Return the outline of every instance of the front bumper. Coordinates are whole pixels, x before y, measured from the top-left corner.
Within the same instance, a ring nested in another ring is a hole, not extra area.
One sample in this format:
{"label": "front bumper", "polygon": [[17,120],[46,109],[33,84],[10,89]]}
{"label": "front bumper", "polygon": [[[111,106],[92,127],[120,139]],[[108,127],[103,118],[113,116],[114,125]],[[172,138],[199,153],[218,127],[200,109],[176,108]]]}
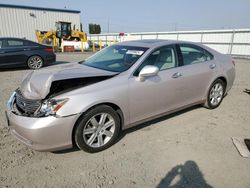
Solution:
{"label": "front bumper", "polygon": [[39,151],[53,151],[65,149],[72,147],[72,133],[74,125],[79,115],[75,115],[64,117],[57,117],[51,116],[39,118],[22,116],[20,115],[16,115],[12,110],[10,106],[7,107],[6,113],[8,124],[10,128],[11,134],[24,144],[33,149]]}

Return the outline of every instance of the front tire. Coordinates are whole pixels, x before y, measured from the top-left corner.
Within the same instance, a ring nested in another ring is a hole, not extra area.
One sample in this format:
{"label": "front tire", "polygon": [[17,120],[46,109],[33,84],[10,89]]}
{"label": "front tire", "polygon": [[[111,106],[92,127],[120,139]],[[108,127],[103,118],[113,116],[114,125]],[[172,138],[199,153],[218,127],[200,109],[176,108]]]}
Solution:
{"label": "front tire", "polygon": [[33,70],[37,69],[40,69],[43,65],[44,64],[43,60],[40,56],[34,55],[36,56],[32,56],[28,59],[27,64],[30,69],[35,69]]}
{"label": "front tire", "polygon": [[204,106],[209,109],[214,109],[218,107],[221,103],[224,97],[225,90],[226,86],[224,82],[222,80],[218,79],[217,80],[213,82],[213,83],[210,87],[208,92],[206,102]]}
{"label": "front tire", "polygon": [[118,137],[120,130],[120,120],[118,115],[116,111],[112,108],[109,106],[105,105],[101,105],[89,110],[87,113],[80,117],[80,118],[76,126],[74,137],[75,142],[78,147],[79,148],[85,151],[92,153],[101,151],[106,149],[114,144]]}

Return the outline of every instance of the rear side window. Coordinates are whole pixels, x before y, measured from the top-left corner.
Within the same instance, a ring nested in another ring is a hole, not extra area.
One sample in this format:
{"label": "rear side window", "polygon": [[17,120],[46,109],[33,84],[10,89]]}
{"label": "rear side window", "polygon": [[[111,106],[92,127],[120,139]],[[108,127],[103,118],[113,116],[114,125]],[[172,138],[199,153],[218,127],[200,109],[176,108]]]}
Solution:
{"label": "rear side window", "polygon": [[7,47],[19,47],[24,46],[24,41],[18,40],[7,40]]}
{"label": "rear side window", "polygon": [[186,65],[195,64],[204,62],[212,60],[213,58],[212,54],[211,54],[204,49],[200,47],[194,45],[190,45],[180,44],[180,48],[183,58],[183,64]]}

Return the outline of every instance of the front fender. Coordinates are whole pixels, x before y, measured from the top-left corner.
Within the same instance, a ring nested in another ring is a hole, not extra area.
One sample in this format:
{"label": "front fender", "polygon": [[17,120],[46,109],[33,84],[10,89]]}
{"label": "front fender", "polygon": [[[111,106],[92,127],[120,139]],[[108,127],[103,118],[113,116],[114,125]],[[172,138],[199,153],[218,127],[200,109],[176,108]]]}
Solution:
{"label": "front fender", "polygon": [[112,93],[113,94],[100,91],[100,92],[95,93],[83,94],[72,95],[72,96],[68,95],[60,96],[60,98],[69,98],[68,102],[63,105],[63,107],[58,110],[57,115],[60,116],[69,116],[77,114],[81,114],[85,112],[94,106],[99,105],[99,104],[110,103],[115,105],[119,107],[122,112],[124,121],[124,124],[129,122],[129,114],[128,107],[127,92],[117,91],[118,92],[113,91]]}

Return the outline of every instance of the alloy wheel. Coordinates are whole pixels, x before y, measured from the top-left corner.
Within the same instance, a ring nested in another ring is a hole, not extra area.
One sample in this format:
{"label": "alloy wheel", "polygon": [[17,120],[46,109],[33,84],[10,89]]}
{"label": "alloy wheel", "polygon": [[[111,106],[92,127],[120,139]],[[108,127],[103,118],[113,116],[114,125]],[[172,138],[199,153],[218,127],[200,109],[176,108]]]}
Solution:
{"label": "alloy wheel", "polygon": [[83,132],[83,137],[84,141],[88,146],[96,148],[101,147],[109,142],[113,136],[113,135],[115,131],[115,121],[113,117],[110,114],[106,113],[100,113],[91,117],[87,122],[84,127]]}
{"label": "alloy wheel", "polygon": [[222,100],[224,91],[223,86],[222,84],[218,82],[219,83],[217,83],[211,88],[210,95],[209,99],[211,104],[214,106],[218,105],[221,101]]}
{"label": "alloy wheel", "polygon": [[28,60],[28,64],[29,68],[34,69],[38,69],[42,67],[43,65],[43,61],[41,57],[37,56],[33,56],[29,58],[31,59]]}

